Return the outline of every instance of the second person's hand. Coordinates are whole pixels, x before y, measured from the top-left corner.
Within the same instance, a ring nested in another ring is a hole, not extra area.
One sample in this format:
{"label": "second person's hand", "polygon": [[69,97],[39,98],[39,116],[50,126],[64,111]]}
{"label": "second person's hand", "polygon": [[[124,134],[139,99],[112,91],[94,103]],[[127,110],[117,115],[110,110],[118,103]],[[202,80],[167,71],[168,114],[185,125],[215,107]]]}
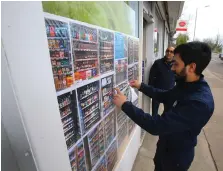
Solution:
{"label": "second person's hand", "polygon": [[140,83],[138,80],[134,80],[130,81],[130,86],[134,88],[140,89],[141,84]]}

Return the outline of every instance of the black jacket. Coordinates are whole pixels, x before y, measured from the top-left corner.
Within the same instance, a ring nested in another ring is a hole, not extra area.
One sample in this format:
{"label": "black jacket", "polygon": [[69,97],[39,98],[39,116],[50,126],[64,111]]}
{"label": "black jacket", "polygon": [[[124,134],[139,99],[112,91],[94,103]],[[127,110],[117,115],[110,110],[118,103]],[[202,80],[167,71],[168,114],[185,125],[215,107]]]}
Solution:
{"label": "black jacket", "polygon": [[172,158],[173,160],[177,160],[182,159],[182,163],[189,162],[187,161],[193,160],[193,155],[188,155],[182,154],[182,151],[188,151],[193,150],[197,143],[197,137],[202,129],[208,121],[212,115],[214,110],[214,102],[212,94],[208,83],[204,79],[202,75],[200,80],[192,83],[180,82],[172,89],[168,91],[157,89],[142,83],[140,89],[144,94],[165,104],[168,106],[168,110],[163,113],[162,115],[152,116],[150,114],[146,114],[143,110],[136,107],[130,102],[125,102],[122,106],[122,110],[135,122],[141,127],[153,135],[159,135],[159,140],[157,144],[157,152],[156,156],[164,156],[169,151],[171,152],[167,158]]}
{"label": "black jacket", "polygon": [[175,75],[171,69],[172,63],[167,63],[164,56],[164,58],[156,60],[152,66],[150,72],[149,80],[148,84],[154,86],[156,88],[165,89],[163,90],[168,90],[174,87],[175,83]]}

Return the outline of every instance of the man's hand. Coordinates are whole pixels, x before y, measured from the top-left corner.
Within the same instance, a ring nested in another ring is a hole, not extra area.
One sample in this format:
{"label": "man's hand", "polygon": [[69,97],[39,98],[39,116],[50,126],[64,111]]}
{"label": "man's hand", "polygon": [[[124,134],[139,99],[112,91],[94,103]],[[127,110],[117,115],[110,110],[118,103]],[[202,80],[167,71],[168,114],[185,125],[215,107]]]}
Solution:
{"label": "man's hand", "polygon": [[141,83],[140,85],[139,81],[135,80],[131,80],[133,81],[130,81],[130,86],[134,88],[140,89]]}
{"label": "man's hand", "polygon": [[113,102],[117,107],[121,108],[123,104],[127,101],[127,97],[117,88],[115,88],[115,90],[117,93],[118,94],[114,94]]}

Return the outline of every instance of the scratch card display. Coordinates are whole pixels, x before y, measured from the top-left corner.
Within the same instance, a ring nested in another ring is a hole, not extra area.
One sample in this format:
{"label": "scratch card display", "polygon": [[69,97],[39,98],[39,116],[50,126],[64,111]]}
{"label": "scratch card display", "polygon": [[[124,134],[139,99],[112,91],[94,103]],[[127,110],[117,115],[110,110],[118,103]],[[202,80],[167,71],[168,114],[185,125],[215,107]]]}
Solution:
{"label": "scratch card display", "polygon": [[100,120],[100,116],[99,91],[99,81],[95,81],[97,82],[94,82],[84,86],[77,89],[80,111],[80,118],[82,126],[82,131],[83,135],[87,131]]}
{"label": "scratch card display", "polygon": [[103,73],[104,73],[115,70],[114,69],[114,33],[106,31],[100,30],[99,31],[99,41],[100,65],[100,72]]}
{"label": "scratch card display", "polygon": [[74,152],[73,150],[69,155],[72,171],[86,171],[87,169],[86,170],[85,154],[84,146],[82,140],[81,142],[77,144],[78,145],[74,148]]}
{"label": "scratch card display", "polygon": [[98,52],[97,33],[97,29],[91,28],[86,26],[73,23],[70,23],[71,34],[72,40],[72,48],[74,65],[74,69],[75,81],[82,80],[90,79],[99,76]]}
{"label": "scratch card display", "polygon": [[114,141],[106,153],[107,168],[107,171],[112,171],[117,160],[117,146],[116,141]]}
{"label": "scratch card display", "polygon": [[61,118],[61,121],[63,125],[64,134],[68,150],[78,139],[79,139],[81,135],[79,121],[77,112],[76,97],[75,91],[68,93],[58,96],[58,101]]}
{"label": "scratch card display", "polygon": [[125,57],[126,57],[124,53],[124,35],[120,33],[115,33],[115,59],[121,59]]}
{"label": "scratch card display", "polygon": [[68,31],[68,24],[64,22],[58,21],[57,20],[45,19],[45,23],[47,36],[48,40],[48,45],[49,49],[52,68],[54,79],[55,87],[57,91],[60,90],[64,89],[72,85],[73,84],[73,80],[72,73],[73,75],[71,60],[70,47],[70,43]]}
{"label": "scratch card display", "polygon": [[91,159],[91,163],[92,167],[93,167],[104,153],[105,148],[104,145],[104,135],[103,122],[101,122],[97,127],[90,132],[88,136],[88,140],[90,151]]}
{"label": "scratch card display", "polygon": [[125,138],[126,138],[127,134],[127,120],[124,121],[126,122],[122,123],[122,125],[118,131],[118,146],[120,146]]}
{"label": "scratch card display", "polygon": [[132,64],[134,61],[134,46],[133,39],[132,38],[128,38],[128,64]]}
{"label": "scratch card display", "polygon": [[95,168],[95,169],[92,170],[94,171],[107,171],[106,164],[106,160],[104,156],[100,161]]}
{"label": "scratch card display", "polygon": [[104,122],[105,140],[105,147],[107,148],[112,141],[115,137],[115,114],[114,110],[105,118]]}
{"label": "scratch card display", "polygon": [[102,92],[101,90],[102,100],[102,107],[103,115],[105,115],[109,113],[114,107],[112,100],[113,98],[113,75],[106,77],[101,79],[101,85],[102,89],[101,87]]}
{"label": "scratch card display", "polygon": [[116,85],[120,84],[120,83],[125,81],[126,79],[127,81],[127,59],[122,59],[120,60],[116,60],[115,63],[116,79]]}

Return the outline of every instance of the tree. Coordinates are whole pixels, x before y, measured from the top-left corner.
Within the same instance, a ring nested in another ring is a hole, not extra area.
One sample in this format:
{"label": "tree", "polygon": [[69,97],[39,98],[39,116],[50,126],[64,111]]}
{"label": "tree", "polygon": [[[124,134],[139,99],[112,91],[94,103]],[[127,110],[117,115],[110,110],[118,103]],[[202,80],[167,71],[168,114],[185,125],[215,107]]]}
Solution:
{"label": "tree", "polygon": [[207,43],[211,49],[213,51],[211,52],[220,53],[222,51],[223,47],[223,41],[220,36],[218,33],[215,39],[211,38],[209,38],[203,39],[203,42]]}
{"label": "tree", "polygon": [[189,36],[186,34],[179,34],[176,40],[176,46],[180,45],[181,44],[187,43],[188,39],[189,41]]}

